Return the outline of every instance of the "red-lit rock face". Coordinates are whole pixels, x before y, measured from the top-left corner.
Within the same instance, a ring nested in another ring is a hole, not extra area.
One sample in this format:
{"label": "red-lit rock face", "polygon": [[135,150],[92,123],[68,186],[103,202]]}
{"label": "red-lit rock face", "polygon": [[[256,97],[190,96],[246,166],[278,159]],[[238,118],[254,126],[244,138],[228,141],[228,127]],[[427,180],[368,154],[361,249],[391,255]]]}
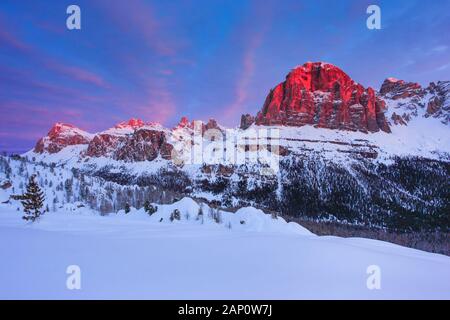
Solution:
{"label": "red-lit rock face", "polygon": [[415,97],[416,96],[422,96],[426,93],[418,83],[408,82],[403,81],[405,80],[400,80],[393,78],[387,78],[383,83],[380,89],[380,94],[390,99],[395,100]]}
{"label": "red-lit rock face", "polygon": [[167,143],[165,133],[160,131],[153,130],[139,129],[130,136],[127,139],[114,153],[113,159],[122,160],[129,162],[142,161],[151,161],[158,157],[158,155],[167,160],[171,159],[171,153],[173,146]]}
{"label": "red-lit rock face", "polygon": [[151,161],[160,156],[165,159],[170,159],[173,146],[167,143],[166,134],[161,126],[156,123],[146,123],[138,119],[132,119],[128,121],[120,123],[113,128],[100,133],[96,135],[89,144],[84,156],[95,157],[108,157],[117,160],[121,160],[129,162],[140,161]]}
{"label": "red-lit rock face", "polygon": [[113,154],[115,150],[119,147],[119,145],[126,141],[127,137],[125,136],[106,134],[101,133],[95,136],[89,144],[86,153],[87,156],[94,157],[109,156]]}
{"label": "red-lit rock face", "polygon": [[116,125],[115,128],[124,128],[128,127],[133,128],[137,128],[141,127],[145,125],[144,121],[143,121],[140,119],[134,119],[134,118],[127,121],[123,122],[122,122]]}
{"label": "red-lit rock face", "polygon": [[373,89],[364,87],[356,83],[340,69],[332,65],[318,62],[319,63],[307,63],[295,69],[286,77],[286,81],[272,89],[265,101],[262,111],[257,114],[256,125],[282,125],[291,126],[314,125],[318,127],[368,132],[375,132],[381,130],[391,132],[384,116],[385,106],[384,102],[377,98]]}
{"label": "red-lit rock face", "polygon": [[92,140],[87,149],[86,156],[95,157],[110,157],[116,160],[121,160],[129,162],[138,161],[151,161],[158,157],[158,155],[165,159],[170,159],[173,146],[167,142],[165,133],[157,130],[141,128],[136,130],[132,134],[120,135],[108,134],[104,133],[96,135]]}
{"label": "red-lit rock face", "polygon": [[182,117],[180,121],[177,126],[179,128],[189,127],[190,129],[191,125],[193,127],[190,122],[188,118],[186,117]]}
{"label": "red-lit rock face", "polygon": [[[213,129],[222,130],[215,119],[209,119],[209,120],[206,124],[202,122],[201,121],[202,134],[203,134],[208,130]],[[191,123],[187,117],[182,117],[180,121],[176,127],[173,129],[188,128],[192,130],[193,130],[195,126],[193,120]]]}
{"label": "red-lit rock face", "polygon": [[41,153],[45,152],[52,153],[56,153],[60,151],[64,148],[68,146],[73,145],[88,144],[90,142],[90,138],[89,134],[71,125],[67,124],[60,123],[56,123],[51,129],[46,137],[41,138],[37,143],[34,149],[35,153]]}

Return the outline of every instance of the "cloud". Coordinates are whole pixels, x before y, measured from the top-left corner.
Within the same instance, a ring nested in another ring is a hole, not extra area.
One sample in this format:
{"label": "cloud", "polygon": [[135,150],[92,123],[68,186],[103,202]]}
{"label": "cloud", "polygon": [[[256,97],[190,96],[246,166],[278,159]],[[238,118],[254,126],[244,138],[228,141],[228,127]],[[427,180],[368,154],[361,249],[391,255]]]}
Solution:
{"label": "cloud", "polygon": [[448,63],[443,65],[442,65],[437,68],[436,70],[438,71],[442,71],[448,69],[450,67],[450,63]]}
{"label": "cloud", "polygon": [[448,46],[444,45],[440,45],[438,46],[437,46],[433,48],[432,49],[431,51],[436,53],[440,53],[445,52],[448,48]]}
{"label": "cloud", "polygon": [[[256,54],[262,43],[265,35],[271,26],[277,2],[268,2],[263,6],[259,6],[257,2],[255,2],[253,11],[251,12],[250,17],[244,24],[243,26],[239,26],[237,30],[242,41],[244,41],[244,48],[241,60],[241,71],[239,74],[235,84],[234,95],[234,100],[225,110],[225,119],[228,120],[234,118],[245,110],[250,88],[250,84],[255,72],[255,68]],[[259,21],[258,25],[253,21]],[[251,20],[251,24],[247,23]]]}
{"label": "cloud", "polygon": [[255,55],[256,51],[261,44],[263,38],[262,33],[258,33],[252,38],[247,46],[243,55],[242,62],[242,69],[236,83],[235,88],[235,98],[231,105],[227,107],[225,113],[225,117],[228,118],[234,117],[238,113],[245,109],[245,105],[248,95],[249,85],[252,78],[254,74],[255,68]]}
{"label": "cloud", "polygon": [[160,70],[159,73],[163,75],[169,76],[174,74],[174,71],[170,69],[162,69],[164,70]]}
{"label": "cloud", "polygon": [[3,46],[12,48],[21,52],[28,52],[31,48],[26,44],[20,40],[11,32],[9,32],[0,22],[0,43]]}
{"label": "cloud", "polygon": [[0,42],[4,45],[19,51],[27,57],[29,61],[33,61],[37,66],[44,66],[62,75],[77,81],[93,84],[99,87],[105,88],[109,87],[104,79],[100,76],[90,71],[77,66],[70,65],[64,62],[60,62],[44,53],[37,48],[24,42],[5,28],[0,25]]}
{"label": "cloud", "polygon": [[104,79],[100,76],[92,72],[82,68],[75,66],[66,65],[54,62],[49,62],[45,65],[49,68],[63,75],[75,80],[86,83],[95,85],[102,88],[108,88],[109,86]]}
{"label": "cloud", "polygon": [[128,91],[122,91],[117,93],[114,99],[114,104],[118,106],[122,113],[129,117],[140,117],[145,121],[158,122],[165,125],[171,117],[175,115],[177,109],[176,104],[171,91],[167,89],[167,83],[165,78],[161,77],[148,75],[141,79],[139,79],[139,95],[133,94]]}
{"label": "cloud", "polygon": [[147,121],[158,122],[164,124],[176,113],[176,106],[173,100],[171,93],[166,90],[160,89],[157,91],[153,91],[150,96],[149,101],[137,106],[135,110],[139,112],[139,114],[143,115]]}
{"label": "cloud", "polygon": [[175,43],[169,41],[168,35],[165,31],[169,29],[167,26],[162,26],[160,22],[156,19],[153,7],[149,4],[141,0],[113,1],[102,1],[97,2],[102,8],[102,9],[119,29],[132,36],[144,39],[146,45],[152,49],[156,53],[162,56],[174,56],[177,51]]}

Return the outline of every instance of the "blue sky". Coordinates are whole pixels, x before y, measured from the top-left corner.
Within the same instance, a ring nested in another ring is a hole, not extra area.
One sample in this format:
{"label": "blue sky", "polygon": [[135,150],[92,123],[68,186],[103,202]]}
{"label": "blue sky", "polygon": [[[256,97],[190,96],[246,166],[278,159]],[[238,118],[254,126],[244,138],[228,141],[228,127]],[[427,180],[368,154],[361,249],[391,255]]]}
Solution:
{"label": "blue sky", "polygon": [[[45,1],[1,0],[0,8],[0,150],[21,151],[28,149],[57,121],[68,122],[91,132],[103,130],[121,121],[134,117],[174,126],[183,115],[193,120],[215,118],[221,123],[231,126],[238,125],[241,113],[255,113],[260,109],[269,90],[284,79],[290,69],[307,61],[325,61],[335,64],[361,84],[378,89],[384,79],[391,76],[427,85],[430,81],[450,80],[450,0],[423,1],[413,0],[380,1],[350,0],[335,1],[269,0],[250,1],[188,0],[156,1],[134,0]],[[382,30],[366,29],[366,9],[370,3],[381,7]],[[66,29],[66,7],[76,3],[81,9],[82,30]]]}

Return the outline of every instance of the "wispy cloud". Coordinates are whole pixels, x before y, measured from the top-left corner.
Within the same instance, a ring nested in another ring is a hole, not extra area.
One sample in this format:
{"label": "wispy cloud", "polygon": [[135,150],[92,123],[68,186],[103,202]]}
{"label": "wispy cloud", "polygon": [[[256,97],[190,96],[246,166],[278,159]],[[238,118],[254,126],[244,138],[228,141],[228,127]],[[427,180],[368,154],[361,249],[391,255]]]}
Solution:
{"label": "wispy cloud", "polygon": [[0,44],[5,47],[9,47],[22,52],[27,52],[30,48],[30,47],[20,40],[19,41],[18,37],[11,32],[6,29],[5,26],[0,23]]}
{"label": "wispy cloud", "polygon": [[434,47],[430,50],[433,52],[437,53],[441,53],[447,51],[448,47],[449,46],[444,45],[441,45]]}
{"label": "wispy cloud", "polygon": [[160,21],[157,20],[153,7],[148,3],[141,0],[113,1],[106,1],[102,0],[97,2],[117,27],[128,34],[143,39],[148,47],[161,56],[173,56],[176,52],[176,48],[175,43],[170,41],[165,30],[168,26],[162,26]]}
{"label": "wispy cloud", "polygon": [[56,59],[43,52],[36,47],[21,40],[21,39],[6,28],[0,26],[0,42],[6,47],[8,47],[18,51],[27,57],[28,61],[34,61],[34,63],[40,67],[44,66],[62,75],[77,81],[93,84],[99,87],[107,88],[109,86],[104,79],[100,76],[91,71],[82,68],[78,66],[71,65],[64,61],[59,61]]}
{"label": "wispy cloud", "polygon": [[74,80],[91,84],[104,88],[108,88],[109,86],[103,78],[99,75],[93,72],[76,66],[66,65],[59,63],[49,62],[45,65],[49,68],[57,72]]}
{"label": "wispy cloud", "polygon": [[450,63],[448,63],[440,66],[435,70],[440,71],[446,70],[450,68]]}
{"label": "wispy cloud", "polygon": [[[273,7],[277,5],[275,2],[267,2],[265,6],[261,7],[255,2],[255,5],[250,15],[251,25],[246,20],[243,26],[239,26],[238,31],[244,44],[243,48],[243,53],[241,57],[241,70],[238,74],[238,78],[236,79],[234,93],[234,100],[225,110],[225,119],[235,119],[241,112],[246,112],[250,88],[250,84],[254,76],[256,64],[256,54],[263,42],[265,34],[270,30],[273,18]],[[259,24],[255,24],[254,21],[259,21]]]}
{"label": "wispy cloud", "polygon": [[235,98],[231,105],[226,108],[225,115],[228,118],[235,117],[237,113],[242,112],[243,109],[245,109],[245,105],[248,96],[249,86],[251,80],[254,74],[255,68],[255,55],[256,51],[261,44],[263,36],[263,33],[258,33],[252,38],[245,49],[242,60],[242,70],[240,73],[235,86]]}

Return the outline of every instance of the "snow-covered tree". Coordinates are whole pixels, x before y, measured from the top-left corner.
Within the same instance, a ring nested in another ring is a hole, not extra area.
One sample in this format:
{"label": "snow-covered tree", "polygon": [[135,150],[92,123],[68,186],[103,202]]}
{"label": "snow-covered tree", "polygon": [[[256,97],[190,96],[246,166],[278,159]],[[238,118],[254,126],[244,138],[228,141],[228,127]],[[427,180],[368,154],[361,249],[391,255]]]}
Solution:
{"label": "snow-covered tree", "polygon": [[171,213],[170,217],[170,221],[173,222],[175,220],[179,220],[181,219],[181,215],[179,210],[177,209],[176,209]]}
{"label": "snow-covered tree", "polygon": [[35,180],[36,176],[32,175],[29,179],[29,181],[26,187],[26,192],[22,195],[12,197],[13,199],[20,200],[22,204],[25,215],[23,217],[24,220],[33,222],[46,212],[42,209],[44,204],[45,199],[44,194]]}
{"label": "snow-covered tree", "polygon": [[154,214],[157,210],[158,208],[157,206],[153,206],[150,202],[150,201],[147,200],[144,204],[144,209],[146,213],[150,215]]}

